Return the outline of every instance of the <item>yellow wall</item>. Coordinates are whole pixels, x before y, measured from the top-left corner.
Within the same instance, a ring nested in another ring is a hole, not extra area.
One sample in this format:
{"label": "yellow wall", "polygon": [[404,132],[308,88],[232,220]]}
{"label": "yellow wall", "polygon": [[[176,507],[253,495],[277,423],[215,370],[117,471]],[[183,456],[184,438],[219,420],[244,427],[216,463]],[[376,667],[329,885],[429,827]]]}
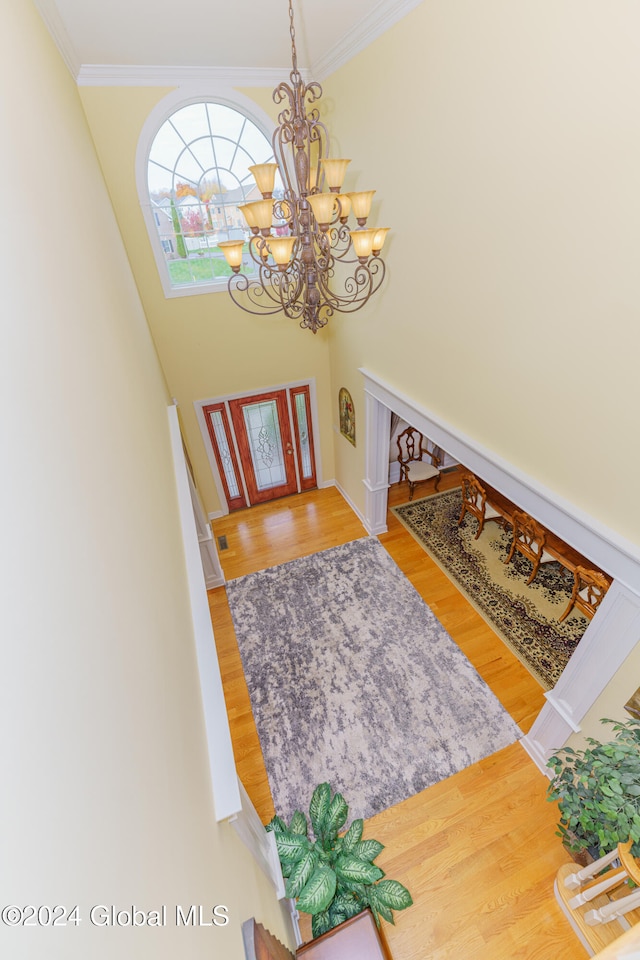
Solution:
{"label": "yellow wall", "polygon": [[[598,0],[483,0],[428,0],[324,83],[327,120],[337,135],[334,155],[353,157],[350,188],[376,188],[375,222],[390,226],[387,290],[360,313],[332,325],[331,364],[335,387],[348,386],[359,410],[363,409],[357,367],[363,365],[538,481],[628,539],[640,542],[640,512],[633,509],[640,454],[632,424],[638,409],[640,210],[640,127],[636,122],[636,92],[640,87],[640,6],[633,0],[608,4]],[[364,502],[362,446],[355,466],[348,450],[337,458],[336,476],[361,508]]]}
{"label": "yellow wall", "polygon": [[[0,177],[4,186],[0,265],[3,291],[1,373],[3,466],[0,483],[3,506],[1,601],[3,654],[0,726],[3,784],[0,798],[1,904],[79,905],[81,925],[27,930],[0,924],[0,956],[93,959],[243,957],[240,922],[253,913],[285,934],[271,888],[229,826],[215,823],[167,420],[168,396],[74,84],[31,3],[3,4],[0,15],[0,77],[5,148],[0,153]],[[170,921],[164,929],[100,929],[88,921],[90,907],[99,904],[149,910],[168,905]],[[171,920],[175,904],[228,905],[231,922],[226,928],[177,929]]]}
{"label": "yellow wall", "polygon": [[[202,295],[165,299],[138,200],[135,178],[136,151],[141,130],[150,111],[169,91],[162,88],[81,88],[81,95],[97,151],[146,314],[172,396],[177,399],[201,495],[209,513],[221,508],[192,402],[229,394],[241,394],[259,388],[311,378],[316,380],[320,428],[320,447],[324,481],[334,477],[328,345],[326,331],[316,335],[300,330],[296,322],[277,317],[258,318],[245,313],[233,305],[226,291]],[[249,91],[264,110],[271,108],[269,91]]]}
{"label": "yellow wall", "polygon": [[579,750],[585,746],[585,738],[590,737],[603,741],[612,739],[612,729],[610,725],[600,723],[603,718],[611,719],[622,722],[631,718],[624,709],[624,705],[640,686],[640,644],[637,644],[585,716],[580,722],[580,733],[572,735],[567,744]]}

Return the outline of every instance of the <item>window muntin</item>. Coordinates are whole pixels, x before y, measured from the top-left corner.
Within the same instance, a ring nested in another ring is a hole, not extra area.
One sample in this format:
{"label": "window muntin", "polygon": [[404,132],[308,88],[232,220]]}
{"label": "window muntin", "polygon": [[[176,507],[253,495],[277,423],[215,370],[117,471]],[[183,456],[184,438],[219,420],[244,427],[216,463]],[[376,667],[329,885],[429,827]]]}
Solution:
{"label": "window muntin", "polygon": [[[239,208],[241,204],[262,198],[248,166],[273,160],[272,146],[266,136],[248,116],[227,105],[211,101],[202,101],[178,108],[158,129],[148,154],[147,181],[149,199],[170,288],[176,290],[224,282],[231,272],[218,245],[220,240],[249,238],[245,220]],[[252,262],[248,256],[245,273]]]}

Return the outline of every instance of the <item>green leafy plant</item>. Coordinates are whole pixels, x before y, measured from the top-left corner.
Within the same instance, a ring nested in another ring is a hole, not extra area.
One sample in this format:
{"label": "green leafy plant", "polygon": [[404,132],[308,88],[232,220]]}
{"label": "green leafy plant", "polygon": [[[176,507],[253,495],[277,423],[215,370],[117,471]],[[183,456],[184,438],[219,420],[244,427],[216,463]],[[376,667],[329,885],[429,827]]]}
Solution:
{"label": "green leafy plant", "polygon": [[621,842],[633,840],[632,854],[640,857],[640,721],[633,719],[624,722],[602,719],[601,723],[612,724],[615,737],[606,743],[592,738],[587,739],[588,747],[580,752],[567,747],[553,754],[547,764],[553,771],[553,778],[548,788],[547,797],[548,801],[558,801],[561,816],[558,832],[568,850],[577,853],[585,849],[592,850],[599,856],[611,851]]}
{"label": "green leafy plant", "polygon": [[286,879],[286,895],[297,900],[298,910],[312,915],[312,934],[314,938],[370,907],[378,927],[381,917],[394,924],[393,911],[408,908],[413,902],[407,889],[397,881],[384,879],[385,873],[373,862],[384,848],[377,840],[362,840],[363,819],[355,819],[346,831],[340,834],[348,818],[348,806],[340,792],[333,795],[329,783],[321,783],[314,791],[310,802],[309,821],[300,809],[294,813],[288,826],[276,815],[266,828],[274,833],[283,874]]}

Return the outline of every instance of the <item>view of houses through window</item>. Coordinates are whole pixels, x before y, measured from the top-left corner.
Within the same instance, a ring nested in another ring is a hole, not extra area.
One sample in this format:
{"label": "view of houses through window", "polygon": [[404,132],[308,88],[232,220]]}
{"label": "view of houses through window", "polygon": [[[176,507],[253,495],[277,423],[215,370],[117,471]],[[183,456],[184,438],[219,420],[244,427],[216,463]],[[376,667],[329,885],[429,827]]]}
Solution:
{"label": "view of houses through window", "polygon": [[[148,161],[148,186],[151,208],[171,287],[175,288],[214,283],[229,276],[230,270],[218,245],[220,241],[251,236],[239,205],[262,199],[249,168],[253,164],[274,161],[271,143],[253,121],[237,110],[221,103],[199,101],[180,108],[163,123],[153,140]],[[249,272],[251,259],[246,255],[244,272]],[[283,190],[277,181],[275,195]]]}

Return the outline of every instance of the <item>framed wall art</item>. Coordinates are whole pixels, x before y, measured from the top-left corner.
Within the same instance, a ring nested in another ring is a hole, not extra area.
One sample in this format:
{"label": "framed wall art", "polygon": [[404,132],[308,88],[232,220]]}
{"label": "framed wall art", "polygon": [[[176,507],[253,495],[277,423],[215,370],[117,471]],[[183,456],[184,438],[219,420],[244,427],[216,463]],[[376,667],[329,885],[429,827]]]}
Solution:
{"label": "framed wall art", "polygon": [[356,444],[356,432],[355,413],[352,399],[348,390],[344,387],[339,389],[339,410],[340,432],[354,447]]}

